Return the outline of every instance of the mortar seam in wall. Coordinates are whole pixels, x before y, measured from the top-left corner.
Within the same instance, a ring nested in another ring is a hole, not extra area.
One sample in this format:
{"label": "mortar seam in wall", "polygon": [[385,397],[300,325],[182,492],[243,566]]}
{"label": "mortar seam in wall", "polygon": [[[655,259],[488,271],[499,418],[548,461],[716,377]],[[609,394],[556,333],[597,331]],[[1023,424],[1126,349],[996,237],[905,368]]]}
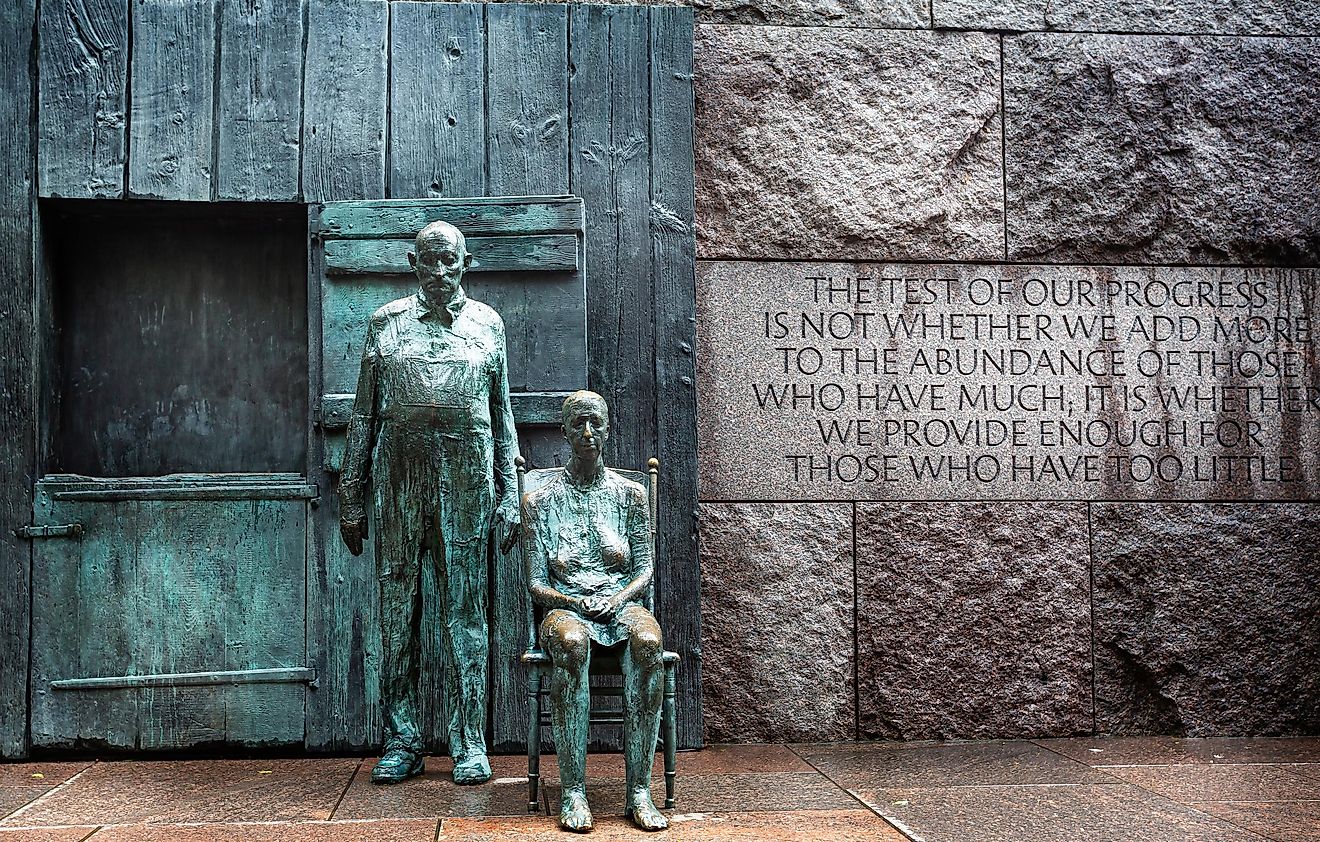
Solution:
{"label": "mortar seam in wall", "polygon": [[861,740],[860,723],[860,686],[859,663],[860,659],[858,593],[858,501],[852,501],[852,568],[853,590],[853,668],[854,696],[854,739]]}
{"label": "mortar seam in wall", "polygon": [[1241,39],[1314,39],[1320,36],[1320,31],[1309,33],[1237,33],[1137,30],[1091,30],[998,28],[994,27],[979,28],[950,25],[914,27],[874,25],[856,25],[840,26],[817,23],[780,22],[772,23],[750,23],[731,21],[696,21],[697,26],[751,29],[762,28],[837,30],[843,32],[852,30],[906,33],[942,33],[980,35],[1005,35],[1038,34],[1072,36],[1171,37]]}
{"label": "mortar seam in wall", "polygon": [[999,93],[1001,132],[1001,170],[1002,204],[1003,259],[1008,261],[1009,255],[1007,165],[1006,139],[1007,133],[1005,83],[1005,55],[1004,36],[1001,32],[999,36]]}
{"label": "mortar seam in wall", "polygon": [[1230,269],[1305,271],[1320,270],[1320,264],[1283,263],[1195,263],[1183,261],[1138,262],[1132,261],[1034,260],[1019,260],[955,258],[947,259],[875,255],[821,257],[728,256],[695,258],[697,264],[744,263],[796,263],[814,265],[827,265],[841,263],[873,263],[948,266],[1068,267],[1081,268],[1151,268]]}
{"label": "mortar seam in wall", "polygon": [[1098,720],[1096,697],[1097,676],[1096,667],[1095,599],[1095,567],[1094,536],[1092,518],[1093,504],[1089,503],[1086,505],[1087,517],[1087,546],[1088,578],[1089,582],[1088,591],[1088,608],[1090,627],[1091,681],[1092,735],[1097,734]]}

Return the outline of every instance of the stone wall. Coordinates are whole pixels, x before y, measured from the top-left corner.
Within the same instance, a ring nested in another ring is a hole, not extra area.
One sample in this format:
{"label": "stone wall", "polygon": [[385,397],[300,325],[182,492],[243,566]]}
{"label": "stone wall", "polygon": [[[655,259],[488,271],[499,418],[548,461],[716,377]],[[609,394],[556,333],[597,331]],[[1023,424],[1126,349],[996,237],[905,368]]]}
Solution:
{"label": "stone wall", "polygon": [[[1303,326],[1320,298],[1320,2],[1216,0],[830,0],[698,0],[696,123],[702,491],[703,659],[706,731],[709,741],[976,738],[1108,733],[1283,734],[1320,733],[1320,406],[1309,399],[1320,384],[1314,333],[1271,338],[1270,351],[1295,354],[1301,367],[1276,383],[1301,390],[1297,411],[1188,410],[1188,418],[1264,426],[1264,456],[1294,464],[1293,477],[1138,482],[1111,478],[1093,485],[942,487],[925,482],[818,487],[787,482],[774,461],[797,429],[730,399],[764,360],[728,326],[751,311],[778,307],[777,285],[799,282],[803,264],[881,276],[901,261],[906,276],[1160,278],[1233,284],[1263,279],[1281,294],[1266,313]],[[1159,344],[1128,336],[1100,345],[1134,354]],[[1177,458],[1230,453],[1188,444]],[[1187,382],[1241,382],[1238,371]],[[1157,444],[1152,459],[1175,453]]]}

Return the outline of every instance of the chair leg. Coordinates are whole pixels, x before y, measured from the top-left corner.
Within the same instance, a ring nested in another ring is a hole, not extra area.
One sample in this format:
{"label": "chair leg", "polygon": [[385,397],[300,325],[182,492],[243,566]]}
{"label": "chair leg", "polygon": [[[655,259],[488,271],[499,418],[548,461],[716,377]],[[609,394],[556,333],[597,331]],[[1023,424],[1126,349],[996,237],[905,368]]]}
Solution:
{"label": "chair leg", "polygon": [[529,720],[527,741],[528,759],[528,813],[537,813],[539,809],[539,776],[541,704],[541,672],[539,667],[532,667],[529,674],[528,705]]}
{"label": "chair leg", "polygon": [[675,664],[670,663],[665,666],[664,690],[662,716],[664,735],[665,786],[666,790],[665,809],[673,808],[676,802],[675,793],[676,760],[677,742],[676,738],[675,685]]}

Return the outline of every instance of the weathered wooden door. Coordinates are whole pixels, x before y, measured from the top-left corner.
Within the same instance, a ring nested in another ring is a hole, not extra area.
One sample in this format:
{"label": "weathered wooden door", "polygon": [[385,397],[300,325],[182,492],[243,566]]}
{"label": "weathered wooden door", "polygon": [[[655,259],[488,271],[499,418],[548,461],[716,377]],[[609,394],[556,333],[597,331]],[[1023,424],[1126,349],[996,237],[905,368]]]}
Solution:
{"label": "weathered wooden door", "polygon": [[[569,196],[333,202],[311,208],[309,273],[313,315],[313,405],[318,407],[319,434],[313,442],[314,478],[328,498],[334,497],[368,318],[384,303],[416,292],[417,284],[406,257],[419,230],[434,220],[447,220],[463,231],[476,262],[463,282],[469,296],[493,307],[505,320],[511,397],[522,453],[535,467],[561,464],[566,453],[557,427],[562,400],[570,392],[587,386],[586,306],[582,199]],[[310,749],[369,749],[379,741],[378,678],[380,640],[376,563],[369,543],[361,556],[351,556],[339,541],[337,504],[328,499],[315,516],[309,626],[319,679],[319,688],[309,696],[307,740]],[[491,559],[491,705],[496,744],[526,732],[513,718],[526,707],[520,687],[525,585],[518,563],[495,552]],[[434,604],[424,612],[421,701],[424,732],[433,751],[444,748],[441,657]]]}
{"label": "weathered wooden door", "polygon": [[301,476],[249,474],[130,479],[93,479],[75,476],[50,476],[38,481],[34,523],[34,589],[32,742],[35,746],[149,750],[231,744],[248,746],[300,744],[303,740],[304,696],[314,674],[305,664],[304,622],[307,502],[316,493]]}
{"label": "weathered wooden door", "polygon": [[42,204],[49,295],[42,390],[48,403],[42,435],[49,473],[37,481],[31,525],[19,530],[32,540],[31,742],[35,747],[133,750],[303,744],[306,689],[315,677],[307,662],[305,626],[308,510],[318,491],[306,478],[308,419],[304,211],[298,206],[241,207],[204,204],[73,201]]}

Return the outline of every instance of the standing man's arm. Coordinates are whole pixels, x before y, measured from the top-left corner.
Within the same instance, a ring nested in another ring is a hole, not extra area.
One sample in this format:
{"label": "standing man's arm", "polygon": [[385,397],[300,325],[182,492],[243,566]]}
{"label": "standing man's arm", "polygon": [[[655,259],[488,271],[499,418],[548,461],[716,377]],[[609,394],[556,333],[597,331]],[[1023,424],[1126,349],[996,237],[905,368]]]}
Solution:
{"label": "standing man's arm", "polygon": [[497,500],[496,519],[497,537],[502,552],[508,554],[517,538],[520,518],[515,461],[519,454],[517,434],[509,396],[505,333],[502,321],[498,322],[495,329],[498,360],[492,379],[490,391],[490,411],[494,444],[494,466]]}
{"label": "standing man's arm", "polygon": [[342,539],[352,555],[361,555],[363,542],[367,534],[367,517],[365,507],[365,493],[370,480],[370,460],[374,437],[377,393],[377,344],[380,328],[374,316],[369,324],[365,341],[353,408],[347,431],[347,445],[339,482],[340,525]]}

